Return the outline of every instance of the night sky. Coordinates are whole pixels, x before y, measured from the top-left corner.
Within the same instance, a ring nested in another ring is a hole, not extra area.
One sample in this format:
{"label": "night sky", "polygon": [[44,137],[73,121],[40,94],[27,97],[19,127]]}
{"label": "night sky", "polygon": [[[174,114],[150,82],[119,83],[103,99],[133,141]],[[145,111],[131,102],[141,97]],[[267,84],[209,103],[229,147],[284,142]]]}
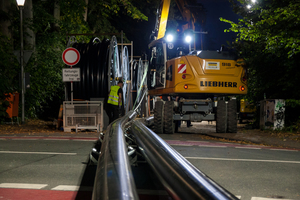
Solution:
{"label": "night sky", "polygon": [[[203,32],[208,32],[208,34],[204,34],[202,39],[203,43],[203,50],[219,50],[222,44],[227,45],[227,41],[234,41],[236,34],[231,32],[229,33],[224,33],[224,29],[230,28],[230,24],[222,22],[218,19],[221,17],[235,22],[239,22],[238,21],[239,16],[232,11],[231,4],[226,0],[198,0],[198,2],[202,4],[206,10],[206,22],[203,28]],[[196,39],[197,49],[200,49],[200,41],[199,36]]]}
{"label": "night sky", "polygon": [[[230,27],[230,24],[222,22],[218,19],[221,17],[238,23],[239,16],[232,11],[231,4],[226,0],[198,0],[198,3],[201,3],[203,5],[206,12],[206,20],[205,24],[202,28],[202,32],[208,32],[208,34],[202,34],[203,50],[214,50],[212,51],[220,50],[221,44],[227,46],[227,41],[234,41],[236,34],[231,32],[229,33],[225,33],[224,30]],[[148,52],[149,37],[154,27],[156,18],[155,15],[149,15],[149,21],[140,22],[132,26],[128,26],[124,27],[123,24],[120,25],[122,30],[126,33],[128,39],[134,41],[134,56],[140,56],[145,53],[149,53]],[[196,49],[201,51],[201,43],[200,34],[196,34]]]}

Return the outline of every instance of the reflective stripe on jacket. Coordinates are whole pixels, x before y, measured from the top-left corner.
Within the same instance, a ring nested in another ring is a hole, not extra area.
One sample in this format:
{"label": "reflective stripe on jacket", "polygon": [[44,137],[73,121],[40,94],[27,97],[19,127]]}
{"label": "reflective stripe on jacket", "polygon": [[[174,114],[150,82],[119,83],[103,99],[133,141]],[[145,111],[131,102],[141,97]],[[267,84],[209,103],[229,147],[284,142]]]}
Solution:
{"label": "reflective stripe on jacket", "polygon": [[[118,107],[118,102],[119,98],[118,91],[120,88],[120,87],[116,85],[117,86],[111,86],[111,88],[107,103],[114,105],[117,105]],[[122,105],[122,101],[121,104],[119,105]]]}

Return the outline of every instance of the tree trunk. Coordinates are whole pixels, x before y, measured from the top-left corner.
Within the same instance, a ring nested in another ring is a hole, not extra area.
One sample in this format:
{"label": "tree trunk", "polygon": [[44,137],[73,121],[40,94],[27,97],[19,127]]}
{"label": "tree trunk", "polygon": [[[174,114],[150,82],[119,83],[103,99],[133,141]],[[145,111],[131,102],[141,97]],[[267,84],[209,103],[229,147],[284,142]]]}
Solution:
{"label": "tree trunk", "polygon": [[84,17],[84,21],[87,22],[87,18],[88,8],[88,0],[85,0],[85,6],[86,4],[85,9],[85,11],[83,17]]}
{"label": "tree trunk", "polygon": [[25,2],[23,14],[24,18],[24,40],[25,48],[23,49],[30,50],[34,50],[35,48],[35,34],[33,31],[30,27],[32,26],[33,22],[33,11],[32,0],[26,0]]}
{"label": "tree trunk", "polygon": [[[57,19],[57,22],[60,20],[60,6],[58,2],[59,1],[55,1],[54,6],[54,10],[53,15],[55,19],[56,21]],[[54,29],[58,31],[59,31],[60,28],[58,23],[56,23],[54,25]]]}

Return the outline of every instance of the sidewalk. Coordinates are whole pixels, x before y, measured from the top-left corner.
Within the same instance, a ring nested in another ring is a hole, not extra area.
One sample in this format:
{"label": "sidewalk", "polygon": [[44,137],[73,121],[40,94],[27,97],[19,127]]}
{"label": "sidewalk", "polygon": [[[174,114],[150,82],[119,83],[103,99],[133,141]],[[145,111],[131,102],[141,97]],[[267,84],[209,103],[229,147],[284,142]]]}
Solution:
{"label": "sidewalk", "polygon": [[[166,134],[160,135],[163,139],[176,140],[214,140],[247,144],[251,144],[264,145],[276,147],[281,148],[296,149],[300,149],[300,134],[282,132],[282,133],[274,131],[262,131],[258,129],[247,129],[245,124],[238,124],[238,133],[216,133],[215,123],[211,124],[205,121],[206,122],[192,122],[192,127],[187,128],[185,123],[183,122],[180,128],[178,133],[168,135]],[[9,126],[5,125],[0,125],[0,136],[14,136],[25,137],[32,136],[55,137],[92,137],[99,138],[99,133],[92,131],[83,132],[79,131],[77,134],[75,131],[71,132],[66,132],[57,130],[48,126],[39,126],[35,125],[28,125],[24,126],[12,125]]]}
{"label": "sidewalk", "polygon": [[283,148],[296,149],[300,149],[300,134],[284,133],[273,131],[263,131],[259,129],[247,129],[245,124],[239,124],[237,133],[216,133],[215,128],[215,124],[208,124],[208,122],[193,122],[192,125],[194,126],[187,128],[185,123],[179,129],[179,133],[175,133],[187,139],[195,139],[198,137],[205,137],[218,140],[223,140],[233,142],[244,143],[248,143],[260,145],[264,145]]}

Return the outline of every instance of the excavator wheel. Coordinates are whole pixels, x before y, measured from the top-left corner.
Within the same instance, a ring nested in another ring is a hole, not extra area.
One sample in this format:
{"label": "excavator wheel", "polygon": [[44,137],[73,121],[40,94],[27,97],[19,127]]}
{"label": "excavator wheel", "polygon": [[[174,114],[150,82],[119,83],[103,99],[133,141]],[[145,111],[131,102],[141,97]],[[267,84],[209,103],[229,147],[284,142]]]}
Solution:
{"label": "excavator wheel", "polygon": [[164,126],[163,124],[164,120],[163,122],[164,114],[164,102],[162,101],[157,101],[155,102],[154,117],[154,129],[157,134],[163,134],[163,130]]}
{"label": "excavator wheel", "polygon": [[237,103],[235,99],[233,100],[228,101],[227,108],[227,120],[228,132],[231,133],[236,133],[237,131]]}
{"label": "excavator wheel", "polygon": [[227,106],[225,100],[219,100],[217,104],[216,122],[216,132],[219,133],[226,133],[227,125]]}
{"label": "excavator wheel", "polygon": [[173,134],[175,130],[175,124],[173,118],[174,102],[172,101],[165,101],[164,108],[164,120],[163,118],[164,124],[164,133],[169,134]]}

